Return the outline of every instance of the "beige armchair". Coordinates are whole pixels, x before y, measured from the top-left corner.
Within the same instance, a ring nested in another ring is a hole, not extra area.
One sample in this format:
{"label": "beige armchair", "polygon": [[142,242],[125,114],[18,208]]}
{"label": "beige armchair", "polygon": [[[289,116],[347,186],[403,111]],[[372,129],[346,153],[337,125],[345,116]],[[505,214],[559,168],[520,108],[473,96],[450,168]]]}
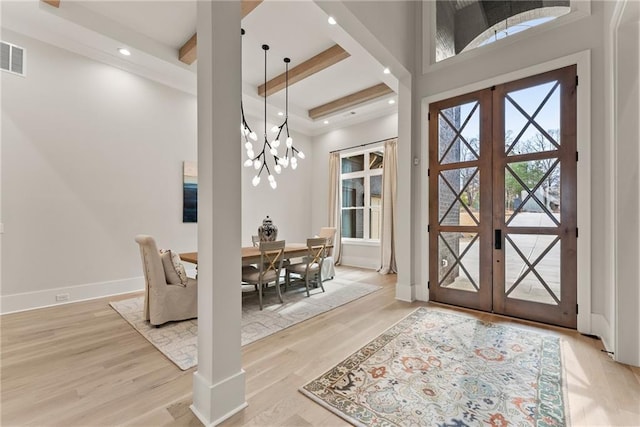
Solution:
{"label": "beige armchair", "polygon": [[[333,251],[333,248],[329,248],[325,259],[322,265],[321,280],[323,281],[335,278],[335,263],[334,259],[332,255]],[[318,236],[318,237],[322,237],[327,239],[327,245],[331,246],[334,245],[335,240],[336,228],[334,227],[322,227]]]}
{"label": "beige armchair", "polygon": [[134,240],[139,243],[146,286],[145,285],[144,319],[149,320],[152,325],[158,326],[167,322],[189,319],[197,317],[197,280],[188,277],[185,284],[169,284],[165,274],[162,260],[154,239],[147,235],[137,235]]}

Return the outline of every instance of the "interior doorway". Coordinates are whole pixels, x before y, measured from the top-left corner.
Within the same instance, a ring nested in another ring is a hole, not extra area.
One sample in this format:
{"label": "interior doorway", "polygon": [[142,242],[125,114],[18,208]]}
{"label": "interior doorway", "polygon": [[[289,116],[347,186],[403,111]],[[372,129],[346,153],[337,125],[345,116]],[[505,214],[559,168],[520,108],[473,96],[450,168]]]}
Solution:
{"label": "interior doorway", "polygon": [[575,65],[429,104],[429,180],[430,298],[436,301],[574,328],[577,321],[577,273],[576,108],[576,69]]}

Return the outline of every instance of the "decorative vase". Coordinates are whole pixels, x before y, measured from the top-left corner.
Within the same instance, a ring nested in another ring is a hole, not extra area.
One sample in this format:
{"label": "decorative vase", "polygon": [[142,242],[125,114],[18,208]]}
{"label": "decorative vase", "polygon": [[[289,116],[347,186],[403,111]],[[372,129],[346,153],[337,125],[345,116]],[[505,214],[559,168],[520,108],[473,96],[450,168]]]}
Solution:
{"label": "decorative vase", "polygon": [[263,221],[262,225],[258,229],[258,234],[260,241],[274,241],[277,239],[278,229],[273,223],[271,219],[267,216]]}

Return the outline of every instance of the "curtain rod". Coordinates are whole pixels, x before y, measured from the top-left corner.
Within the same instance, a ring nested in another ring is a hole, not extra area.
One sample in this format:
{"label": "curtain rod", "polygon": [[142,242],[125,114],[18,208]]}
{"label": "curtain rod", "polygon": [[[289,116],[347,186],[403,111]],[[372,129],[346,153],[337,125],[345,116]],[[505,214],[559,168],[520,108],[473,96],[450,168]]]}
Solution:
{"label": "curtain rod", "polygon": [[393,138],[389,138],[372,142],[353,146],[340,149],[331,151],[328,153],[330,154],[339,152],[356,148],[364,147],[370,145],[376,144],[387,141],[392,139],[396,139],[398,137],[391,137]]}

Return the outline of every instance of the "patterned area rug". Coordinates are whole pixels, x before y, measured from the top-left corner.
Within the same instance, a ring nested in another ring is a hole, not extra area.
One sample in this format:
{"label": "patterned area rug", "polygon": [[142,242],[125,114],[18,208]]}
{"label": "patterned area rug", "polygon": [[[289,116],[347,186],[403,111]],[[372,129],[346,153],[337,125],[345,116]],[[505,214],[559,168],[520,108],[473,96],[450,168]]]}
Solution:
{"label": "patterned area rug", "polygon": [[[323,283],[326,292],[316,289],[311,289],[311,296],[307,297],[304,285],[291,288],[283,294],[284,304],[280,304],[272,288],[263,295],[264,309],[259,311],[257,294],[252,286],[243,287],[241,341],[243,346],[310,318],[362,297],[381,288],[375,285],[335,278]],[[148,321],[143,320],[143,296],[109,303],[115,310],[140,333],[181,369],[185,370],[197,365],[197,319],[178,322],[169,322],[158,328],[152,327]]]}
{"label": "patterned area rug", "polygon": [[483,322],[475,319],[425,308],[420,308],[329,371],[302,387],[301,392],[356,426],[430,426],[453,427],[484,425],[499,426],[561,426],[569,424],[565,414],[563,382],[559,339],[553,336],[540,334],[516,327]]}

